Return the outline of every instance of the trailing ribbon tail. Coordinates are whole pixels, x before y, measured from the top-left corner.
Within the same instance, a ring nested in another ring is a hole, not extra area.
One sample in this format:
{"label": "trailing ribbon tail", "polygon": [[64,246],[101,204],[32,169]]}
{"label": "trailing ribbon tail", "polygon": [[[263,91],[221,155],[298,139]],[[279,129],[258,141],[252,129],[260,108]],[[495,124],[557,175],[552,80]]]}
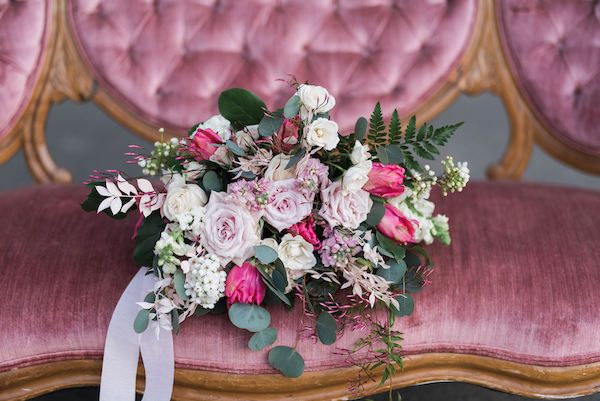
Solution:
{"label": "trailing ribbon tail", "polygon": [[147,269],[142,267],[131,281],[121,296],[113,313],[106,337],[102,370],[99,401],[134,401],[137,370],[140,352],[142,356],[146,377],[146,385],[142,401],[169,401],[171,397],[174,377],[174,356],[172,332],[161,328],[158,338],[153,330],[148,329],[140,335],[134,331],[133,323],[140,308],[136,303],[143,300],[146,294],[151,291],[156,280],[154,276],[145,274]]}

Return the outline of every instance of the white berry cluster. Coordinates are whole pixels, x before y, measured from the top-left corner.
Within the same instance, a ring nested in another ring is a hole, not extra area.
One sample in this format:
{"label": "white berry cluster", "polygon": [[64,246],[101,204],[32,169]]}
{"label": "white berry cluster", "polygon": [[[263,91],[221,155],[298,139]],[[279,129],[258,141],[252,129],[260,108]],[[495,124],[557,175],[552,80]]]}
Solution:
{"label": "white berry cluster", "polygon": [[[208,254],[203,256],[195,256],[189,259],[186,263],[182,262],[182,268],[186,267],[186,283],[184,284],[185,290],[191,301],[207,309],[212,309],[218,301],[224,295],[225,287],[226,273],[223,269],[216,255]],[[183,265],[190,263],[187,267]]]}

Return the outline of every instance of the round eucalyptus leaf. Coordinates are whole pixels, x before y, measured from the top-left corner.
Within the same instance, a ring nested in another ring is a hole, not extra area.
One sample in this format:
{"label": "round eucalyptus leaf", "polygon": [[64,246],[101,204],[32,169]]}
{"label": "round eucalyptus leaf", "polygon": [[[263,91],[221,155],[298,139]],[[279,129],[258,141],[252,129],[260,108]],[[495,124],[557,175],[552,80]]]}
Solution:
{"label": "round eucalyptus leaf", "polygon": [[173,278],[174,286],[177,293],[183,300],[187,300],[188,298],[187,294],[185,292],[185,286],[184,288],[185,280],[185,275],[182,270],[178,269],[174,272]]}
{"label": "round eucalyptus leaf", "polygon": [[275,328],[269,327],[265,329],[252,335],[249,341],[248,346],[251,350],[258,351],[262,350],[266,347],[272,345],[276,341],[277,337],[277,331]]}
{"label": "round eucalyptus leaf", "polygon": [[258,332],[267,328],[271,321],[270,313],[265,309],[257,305],[249,304],[235,303],[229,308],[228,315],[232,323],[237,327],[253,332]]}
{"label": "round eucalyptus leaf", "polygon": [[368,122],[365,117],[360,117],[357,121],[355,125],[354,131],[355,139],[359,141],[360,142],[362,142],[367,130]]}
{"label": "round eucalyptus leaf", "polygon": [[276,117],[268,115],[265,115],[259,124],[258,129],[260,135],[265,137],[271,136],[279,130],[283,122],[283,117]]}
{"label": "round eucalyptus leaf", "polygon": [[316,323],[316,329],[319,340],[325,345],[329,345],[333,344],[336,340],[337,329],[337,325],[335,320],[328,312],[322,311],[318,317]]}
{"label": "round eucalyptus leaf", "polygon": [[403,260],[399,261],[391,260],[389,263],[389,268],[386,269],[382,267],[379,267],[376,272],[377,275],[384,278],[388,281],[394,284],[398,284],[403,278],[407,268],[406,264]]}
{"label": "round eucalyptus leaf", "polygon": [[208,190],[218,192],[222,190],[223,188],[221,180],[219,176],[216,172],[211,170],[205,173],[202,179],[202,183],[205,189]]}
{"label": "round eucalyptus leaf", "polygon": [[411,315],[414,310],[414,300],[412,296],[405,294],[406,295],[401,295],[395,298],[399,302],[399,307],[397,310],[392,304],[391,307],[393,312],[395,316],[399,317]]}
{"label": "round eucalyptus leaf", "polygon": [[283,114],[284,112],[284,117],[289,119],[295,117],[298,113],[300,109],[301,101],[299,96],[298,95],[294,95],[285,103]]}
{"label": "round eucalyptus leaf", "polygon": [[134,329],[137,334],[142,333],[147,329],[149,322],[149,315],[150,311],[145,309],[141,309],[138,313],[134,321]]}
{"label": "round eucalyptus leaf", "polygon": [[264,245],[258,245],[254,247],[255,255],[262,263],[266,264],[270,264],[274,262],[278,259],[278,252],[271,247]]}
{"label": "round eucalyptus leaf", "polygon": [[304,361],[301,355],[292,348],[285,346],[278,346],[273,348],[269,351],[268,358],[269,364],[283,374],[284,376],[293,378],[298,377],[304,372]]}

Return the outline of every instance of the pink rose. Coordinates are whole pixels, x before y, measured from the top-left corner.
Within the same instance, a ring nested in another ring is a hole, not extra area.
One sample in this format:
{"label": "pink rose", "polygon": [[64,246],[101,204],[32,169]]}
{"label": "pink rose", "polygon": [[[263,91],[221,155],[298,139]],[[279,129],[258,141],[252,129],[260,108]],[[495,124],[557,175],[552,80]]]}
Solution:
{"label": "pink rose", "polygon": [[207,160],[217,151],[217,147],[213,144],[219,144],[223,143],[221,137],[211,129],[204,129],[200,128],[197,128],[192,137],[192,141],[189,147],[191,152],[192,152],[197,160]]}
{"label": "pink rose", "polygon": [[272,196],[271,200],[264,209],[265,214],[264,216],[266,221],[279,231],[286,229],[299,222],[310,214],[312,209],[312,202],[305,197],[303,193],[298,187],[296,180],[292,178],[272,182]]}
{"label": "pink rose", "polygon": [[229,306],[234,303],[261,304],[266,294],[266,286],[262,279],[259,271],[251,262],[245,262],[240,266],[234,266],[227,275],[225,289],[225,294],[227,298],[227,305]]}
{"label": "pink rose", "polygon": [[363,189],[374,195],[386,198],[398,196],[404,192],[403,180],[405,169],[397,165],[386,165],[376,162],[372,164],[372,168],[368,175],[368,182],[364,185]]}
{"label": "pink rose", "polygon": [[285,152],[289,152],[298,141],[299,124],[299,118],[297,117],[294,119],[285,119],[278,133],[274,137],[273,141],[275,153]]}
{"label": "pink rose", "polygon": [[307,219],[293,225],[288,229],[292,234],[299,235],[305,239],[308,243],[312,244],[315,250],[319,250],[321,247],[321,242],[318,237],[314,229],[315,222],[311,214]]}
{"label": "pink rose", "polygon": [[404,243],[413,242],[414,231],[415,231],[413,224],[419,224],[413,220],[412,221],[405,216],[396,208],[390,204],[385,204],[385,212],[384,216],[377,226],[377,228],[381,233],[399,243],[406,244]]}
{"label": "pink rose", "polygon": [[372,205],[372,201],[370,198],[369,193],[361,189],[352,192],[344,190],[341,181],[337,181],[321,191],[322,206],[319,213],[327,222],[331,227],[340,226],[353,230],[358,228],[361,223],[366,220],[367,216],[371,209]]}

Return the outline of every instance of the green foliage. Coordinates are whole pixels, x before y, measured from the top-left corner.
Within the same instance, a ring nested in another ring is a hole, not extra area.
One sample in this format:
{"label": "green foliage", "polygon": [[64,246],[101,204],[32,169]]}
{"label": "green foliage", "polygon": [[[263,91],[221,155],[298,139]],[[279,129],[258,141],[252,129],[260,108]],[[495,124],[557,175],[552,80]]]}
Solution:
{"label": "green foliage", "polygon": [[218,105],[220,114],[236,126],[243,127],[250,125],[259,124],[264,114],[266,107],[263,101],[253,93],[247,90],[240,88],[232,88],[221,93],[218,100]]}
{"label": "green foliage", "polygon": [[134,259],[137,264],[141,266],[152,266],[154,262],[154,248],[156,243],[159,239],[161,234],[165,227],[165,224],[159,212],[155,211],[145,218],[142,223],[137,232],[136,243],[134,250]]}
{"label": "green foliage", "polygon": [[397,284],[401,282],[407,269],[406,263],[402,260],[389,260],[389,268],[386,269],[382,267],[379,267],[376,272],[377,275],[384,278],[388,281],[394,284]]}
{"label": "green foliage", "polygon": [[301,147],[295,154],[294,153],[288,162],[286,166],[286,169],[290,169],[294,167],[304,156],[306,152],[305,148]]}
{"label": "green foliage", "polygon": [[231,140],[227,140],[225,144],[228,149],[234,154],[241,157],[246,156],[246,155],[245,151],[234,142]]}
{"label": "green foliage", "polygon": [[171,320],[172,328],[173,332],[177,335],[179,332],[179,312],[176,308],[171,311]]}
{"label": "green foliage", "polygon": [[141,309],[138,313],[134,321],[134,329],[137,334],[142,333],[147,329],[149,322],[149,316],[150,310],[145,309]]}
{"label": "green foliage", "polygon": [[367,129],[368,125],[368,121],[364,117],[360,117],[357,121],[355,125],[354,132],[354,139],[360,141],[358,142],[362,142],[365,136]]}
{"label": "green foliage", "polygon": [[[261,274],[263,281],[267,286],[270,291],[279,298],[282,302],[288,306],[291,306],[291,302],[284,293],[282,289],[278,288],[279,283],[276,284],[273,278],[272,274],[278,271],[273,269],[273,273],[269,273],[265,268],[265,267],[259,264],[257,267],[258,270]],[[287,284],[285,277],[286,276],[282,276],[284,285],[284,289]],[[279,272],[280,276],[282,274]]]}
{"label": "green foliage", "polygon": [[379,102],[377,102],[369,120],[369,125],[368,140],[371,145],[376,147],[385,145],[387,143],[387,139],[385,131],[385,126],[382,112],[381,107]]}
{"label": "green foliage", "polygon": [[398,113],[396,109],[394,109],[390,122],[388,131],[389,141],[391,143],[399,142],[402,138],[401,124],[400,119]]}
{"label": "green foliage", "polygon": [[202,178],[202,184],[203,188],[207,191],[213,191],[218,192],[223,190],[223,184],[221,178],[216,171],[211,170],[206,172]]}
{"label": "green foliage", "polygon": [[174,272],[173,278],[174,286],[178,296],[184,300],[187,300],[188,298],[187,294],[185,293],[185,289],[184,285],[185,281],[185,275],[182,270],[178,269]]}
{"label": "green foliage", "polygon": [[378,202],[374,201],[371,209],[367,216],[366,221],[365,221],[368,225],[372,227],[376,227],[385,215],[385,207],[383,203]]}
{"label": "green foliage", "polygon": [[285,376],[294,378],[300,376],[304,370],[304,361],[302,357],[295,349],[285,346],[278,346],[273,348],[269,351],[268,358],[269,364]]}
{"label": "green foliage", "polygon": [[400,307],[396,308],[392,305],[390,305],[391,310],[397,318],[398,317],[409,316],[414,310],[414,300],[412,296],[407,294],[402,294],[395,298],[399,302],[399,306]]}
{"label": "green foliage", "polygon": [[316,329],[317,335],[322,344],[329,345],[335,343],[337,334],[337,324],[335,319],[328,312],[324,311],[319,314],[319,315],[316,321]]}
{"label": "green foliage", "polygon": [[270,247],[265,245],[258,245],[254,247],[255,255],[257,259],[258,259],[263,263],[268,265],[276,261],[278,257],[277,251]]}
{"label": "green foliage", "polygon": [[229,308],[228,315],[231,322],[237,327],[253,332],[258,332],[267,328],[271,321],[270,313],[265,309],[257,305],[251,304],[235,303]]}
{"label": "green foliage", "polygon": [[284,117],[289,119],[293,118],[298,114],[300,109],[301,103],[300,97],[298,95],[294,95],[287,101],[284,107],[283,112]]}
{"label": "green foliage", "polygon": [[258,129],[260,135],[267,137],[271,136],[277,132],[280,128],[283,122],[283,118],[281,117],[265,114],[259,124]]}
{"label": "green foliage", "polygon": [[262,350],[266,347],[272,345],[276,341],[277,337],[277,331],[274,327],[269,327],[265,329],[252,335],[249,341],[248,346],[251,350],[258,351]]}
{"label": "green foliage", "polygon": [[396,260],[403,260],[406,251],[404,247],[393,240],[389,238],[377,230],[376,237],[377,241],[379,245],[379,251],[383,254]]}

